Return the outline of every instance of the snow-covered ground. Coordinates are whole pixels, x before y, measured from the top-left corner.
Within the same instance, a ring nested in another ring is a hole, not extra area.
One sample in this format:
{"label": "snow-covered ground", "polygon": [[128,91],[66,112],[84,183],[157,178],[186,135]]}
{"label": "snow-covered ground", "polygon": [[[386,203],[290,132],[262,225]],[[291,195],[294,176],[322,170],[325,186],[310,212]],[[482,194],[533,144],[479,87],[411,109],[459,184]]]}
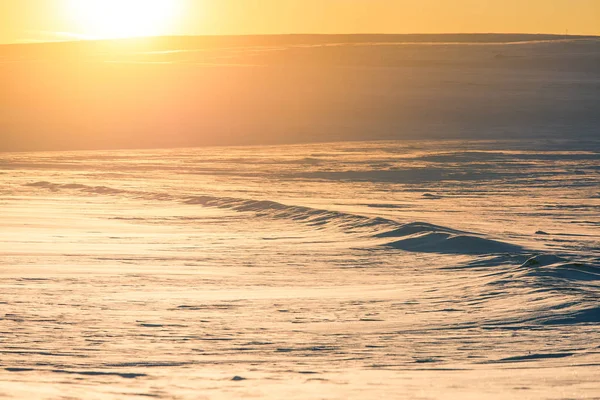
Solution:
{"label": "snow-covered ground", "polygon": [[45,399],[104,398],[363,398],[544,398],[551,399],[600,398],[600,144],[594,141],[363,142],[286,146],[127,151],[0,154],[0,397]]}

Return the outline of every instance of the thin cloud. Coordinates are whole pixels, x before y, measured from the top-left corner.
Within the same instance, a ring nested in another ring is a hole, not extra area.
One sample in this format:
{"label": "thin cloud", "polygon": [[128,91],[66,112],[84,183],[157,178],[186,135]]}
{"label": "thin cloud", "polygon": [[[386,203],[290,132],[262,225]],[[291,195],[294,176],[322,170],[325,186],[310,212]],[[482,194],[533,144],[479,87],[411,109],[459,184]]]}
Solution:
{"label": "thin cloud", "polygon": [[87,40],[93,40],[99,38],[92,36],[74,32],[55,31],[35,30],[28,30],[27,33],[30,37],[19,40],[18,42],[23,43],[33,43],[55,41]]}

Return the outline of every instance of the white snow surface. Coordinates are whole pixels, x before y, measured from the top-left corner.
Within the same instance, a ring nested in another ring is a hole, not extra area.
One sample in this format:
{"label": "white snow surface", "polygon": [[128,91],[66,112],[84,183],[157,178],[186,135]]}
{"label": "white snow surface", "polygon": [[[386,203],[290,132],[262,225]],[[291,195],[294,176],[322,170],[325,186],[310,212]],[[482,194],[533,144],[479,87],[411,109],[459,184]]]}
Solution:
{"label": "white snow surface", "polygon": [[600,397],[600,142],[538,141],[420,141],[364,142],[282,146],[0,154],[0,398],[63,399],[138,399],[306,398],[583,399]]}

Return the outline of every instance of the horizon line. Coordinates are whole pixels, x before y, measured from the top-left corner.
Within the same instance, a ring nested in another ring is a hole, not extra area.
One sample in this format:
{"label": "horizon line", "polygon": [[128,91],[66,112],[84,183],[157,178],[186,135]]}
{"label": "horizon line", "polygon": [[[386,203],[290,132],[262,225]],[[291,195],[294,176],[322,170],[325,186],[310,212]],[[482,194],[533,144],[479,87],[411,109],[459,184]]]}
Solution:
{"label": "horizon line", "polygon": [[[446,32],[442,33],[436,32],[404,33],[356,33],[259,33],[237,34],[211,34],[189,35],[182,34],[137,36],[105,38],[89,37],[73,38],[78,33],[68,33],[73,36],[68,39],[47,40],[27,39],[11,42],[0,42],[0,46],[28,45],[43,44],[66,43],[101,42],[156,39],[165,38],[200,38],[204,37],[209,38],[228,37],[232,38],[237,37],[273,37],[296,36],[385,36],[450,36],[454,35],[473,36],[479,35],[502,36],[540,36],[561,38],[600,39],[600,34],[549,33],[495,32]],[[55,32],[58,33],[64,34],[64,32]]]}

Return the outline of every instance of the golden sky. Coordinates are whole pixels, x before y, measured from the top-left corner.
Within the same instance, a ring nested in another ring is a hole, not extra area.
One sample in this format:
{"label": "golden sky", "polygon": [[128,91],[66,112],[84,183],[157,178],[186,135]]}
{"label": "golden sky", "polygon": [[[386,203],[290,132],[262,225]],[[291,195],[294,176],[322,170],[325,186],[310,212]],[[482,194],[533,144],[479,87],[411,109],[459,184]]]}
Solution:
{"label": "golden sky", "polygon": [[0,0],[0,43],[148,35],[256,34],[297,33],[399,33],[490,32],[600,34],[600,0]]}

